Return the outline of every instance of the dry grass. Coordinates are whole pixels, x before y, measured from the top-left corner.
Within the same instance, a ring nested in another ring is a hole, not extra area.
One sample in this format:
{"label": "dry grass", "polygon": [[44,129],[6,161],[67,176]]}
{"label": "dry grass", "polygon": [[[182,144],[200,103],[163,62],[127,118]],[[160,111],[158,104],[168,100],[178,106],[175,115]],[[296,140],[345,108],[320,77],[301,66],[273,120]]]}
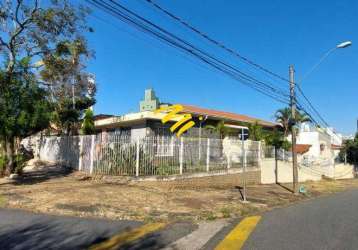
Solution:
{"label": "dry grass", "polygon": [[309,182],[304,184],[308,191],[306,195],[294,195],[283,187],[278,185],[248,185],[248,198],[250,203],[244,205],[241,201],[241,196],[237,186],[237,179],[236,175],[172,181],[142,182],[124,182],[120,184],[106,183],[102,180],[95,180],[79,178],[77,174],[72,174],[65,177],[56,178],[36,183],[16,184],[1,184],[0,189],[0,198],[6,207],[27,209],[32,211],[48,213],[92,217],[103,217],[111,219],[129,219],[149,221],[156,220],[173,220],[177,219],[210,220],[221,218],[235,217],[255,213],[321,195],[358,187],[358,180]]}

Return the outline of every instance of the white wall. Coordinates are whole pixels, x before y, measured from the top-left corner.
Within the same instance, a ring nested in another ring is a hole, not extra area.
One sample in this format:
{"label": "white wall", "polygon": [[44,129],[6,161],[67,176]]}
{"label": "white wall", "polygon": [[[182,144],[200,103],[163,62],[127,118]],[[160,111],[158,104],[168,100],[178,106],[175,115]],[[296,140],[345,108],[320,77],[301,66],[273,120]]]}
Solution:
{"label": "white wall", "polygon": [[139,126],[133,126],[131,129],[131,141],[134,142],[138,140],[138,139],[142,139],[146,137],[147,133],[147,129],[149,129],[142,125],[137,125]]}
{"label": "white wall", "polygon": [[300,132],[297,137],[297,144],[308,144],[312,146],[310,148],[309,151],[305,154],[314,156],[319,158],[320,152],[319,133],[320,132]]}
{"label": "white wall", "polygon": [[[335,166],[325,167],[318,166],[312,167],[305,167],[303,166],[298,168],[298,172],[299,182],[312,181],[318,181],[322,179],[322,175],[332,178],[337,179],[341,179],[354,178],[354,165],[348,165],[340,164]],[[261,167],[261,180],[262,184],[270,184],[275,183],[275,159],[263,159]],[[278,182],[283,183],[291,183],[293,179],[293,175],[292,162],[278,161]]]}

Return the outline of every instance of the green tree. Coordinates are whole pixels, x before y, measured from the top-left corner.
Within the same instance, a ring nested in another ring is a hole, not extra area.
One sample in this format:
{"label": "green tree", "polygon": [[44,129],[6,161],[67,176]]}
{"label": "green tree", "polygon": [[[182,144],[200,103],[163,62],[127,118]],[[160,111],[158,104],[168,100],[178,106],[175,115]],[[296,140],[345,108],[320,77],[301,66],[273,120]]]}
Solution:
{"label": "green tree", "polygon": [[282,125],[284,133],[284,137],[288,137],[287,136],[290,130],[290,124],[291,112],[290,108],[286,107],[288,108],[283,108],[276,111],[275,116],[275,120]]}
{"label": "green tree", "polygon": [[341,151],[339,157],[340,155],[341,160],[345,160],[346,157],[347,162],[351,164],[358,164],[358,133],[354,136],[356,137],[352,140],[347,140],[344,144],[344,146]]}
{"label": "green tree", "polygon": [[255,141],[260,141],[264,139],[263,129],[261,125],[259,125],[258,121],[253,122],[255,123],[249,124],[248,129],[249,127],[249,139]]}
{"label": "green tree", "polygon": [[87,109],[85,113],[81,129],[81,133],[84,135],[90,135],[95,133],[95,127],[94,122],[93,111],[91,109]]}
{"label": "green tree", "polygon": [[67,41],[58,44],[54,53],[46,57],[43,62],[44,66],[40,73],[42,78],[43,79],[50,84],[49,89],[51,93],[51,99],[54,104],[56,114],[53,121],[60,130],[65,134],[76,133],[77,129],[76,125],[77,125],[79,118],[83,116],[85,110],[94,105],[95,101],[94,97],[96,90],[94,83],[91,78],[91,76],[84,71],[85,68],[82,62],[84,58],[88,58],[90,54],[84,41],[75,39],[72,43]]}
{"label": "green tree", "polygon": [[[291,129],[291,125],[292,117],[291,109],[288,107],[284,108],[283,108],[276,111],[275,116],[275,120],[282,125],[284,133],[284,137],[287,137]],[[296,115],[295,119],[297,124],[299,124],[305,122],[311,122],[311,119],[305,114],[301,112],[297,111],[296,110]]]}
{"label": "green tree", "polygon": [[266,145],[270,145],[275,147],[276,149],[281,148],[288,150],[291,148],[291,143],[284,137],[284,133],[276,129],[272,130],[274,131],[265,131],[263,136],[265,141]]}
{"label": "green tree", "polygon": [[51,104],[47,101],[47,91],[39,87],[32,73],[24,72],[19,72],[11,77],[11,81],[9,85],[7,74],[3,72],[0,72],[0,82],[1,86],[0,97],[0,133],[2,138],[5,138],[2,143],[4,143],[6,151],[6,164],[7,164],[5,172],[8,175],[14,172],[15,168],[17,167],[15,163],[16,144],[15,143],[16,139],[20,140],[25,137],[47,128],[52,114]]}
{"label": "green tree", "polygon": [[[86,42],[83,36],[83,32],[92,30],[86,24],[85,20],[88,10],[81,6],[75,7],[66,0],[52,0],[40,7],[39,0],[1,1],[0,6],[0,60],[3,64],[0,68],[1,73],[0,92],[0,136],[6,149],[6,165],[7,173],[12,173],[14,169],[14,155],[17,150],[15,142],[24,137],[32,134],[46,127],[51,117],[49,111],[53,105],[49,103],[48,93],[54,96],[53,92],[48,91],[53,87],[52,77],[47,78],[45,73],[51,66],[53,77],[56,77],[56,88],[67,89],[69,82],[65,79],[75,79],[75,83],[79,85],[85,80],[79,76],[83,71],[83,65],[80,57],[86,54]],[[56,112],[52,117],[57,118],[68,119],[68,113],[78,113],[76,119],[80,117],[80,111],[74,111]],[[75,43],[78,48],[78,53],[68,55],[67,51],[74,52],[66,45]],[[87,99],[76,102],[76,110],[89,105]],[[75,67],[78,74],[69,65],[73,67],[76,62],[72,58],[78,58],[78,67]],[[55,64],[59,54],[63,63]],[[67,91],[62,91],[59,95],[68,95]],[[66,107],[67,100],[62,105]],[[69,63],[64,62],[65,58]]]}
{"label": "green tree", "polygon": [[211,125],[206,125],[205,128],[211,130],[219,135],[221,139],[222,139],[229,134],[230,130],[227,126],[226,128],[224,121],[219,121],[215,126]]}

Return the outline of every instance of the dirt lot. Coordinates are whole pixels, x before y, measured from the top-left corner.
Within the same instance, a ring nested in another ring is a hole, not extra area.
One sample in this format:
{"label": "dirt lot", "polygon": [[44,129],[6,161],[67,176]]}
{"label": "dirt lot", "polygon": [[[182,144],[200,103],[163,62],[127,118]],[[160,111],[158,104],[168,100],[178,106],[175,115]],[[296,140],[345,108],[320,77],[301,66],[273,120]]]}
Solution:
{"label": "dirt lot", "polygon": [[295,202],[352,188],[358,188],[358,179],[335,181],[310,182],[303,184],[307,190],[307,194],[295,196],[283,186],[277,185],[248,185],[248,204],[242,204],[240,191],[237,186],[238,180],[236,175],[210,177],[173,181],[139,182],[129,181],[125,179],[118,179],[114,182],[100,178],[90,179],[78,173],[71,173],[54,167],[42,172],[38,171],[25,175],[24,179],[11,183],[0,181],[0,206],[25,209],[37,212],[92,217],[105,217],[111,219],[129,219],[150,221],[155,220],[174,220],[178,219],[209,220],[247,215]]}

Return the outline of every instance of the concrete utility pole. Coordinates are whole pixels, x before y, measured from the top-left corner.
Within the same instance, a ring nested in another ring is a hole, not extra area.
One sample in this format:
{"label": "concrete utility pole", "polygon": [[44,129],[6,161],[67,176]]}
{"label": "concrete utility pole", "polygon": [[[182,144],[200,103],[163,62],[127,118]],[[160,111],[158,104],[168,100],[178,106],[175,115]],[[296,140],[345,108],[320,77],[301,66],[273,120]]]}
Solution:
{"label": "concrete utility pole", "polygon": [[297,154],[295,149],[296,147],[296,132],[295,128],[296,120],[296,100],[295,91],[294,72],[294,68],[291,64],[289,68],[290,89],[290,100],[291,112],[292,116],[291,118],[291,122],[292,146],[292,152],[293,172],[293,190],[294,194],[298,194],[298,177],[297,158]]}

